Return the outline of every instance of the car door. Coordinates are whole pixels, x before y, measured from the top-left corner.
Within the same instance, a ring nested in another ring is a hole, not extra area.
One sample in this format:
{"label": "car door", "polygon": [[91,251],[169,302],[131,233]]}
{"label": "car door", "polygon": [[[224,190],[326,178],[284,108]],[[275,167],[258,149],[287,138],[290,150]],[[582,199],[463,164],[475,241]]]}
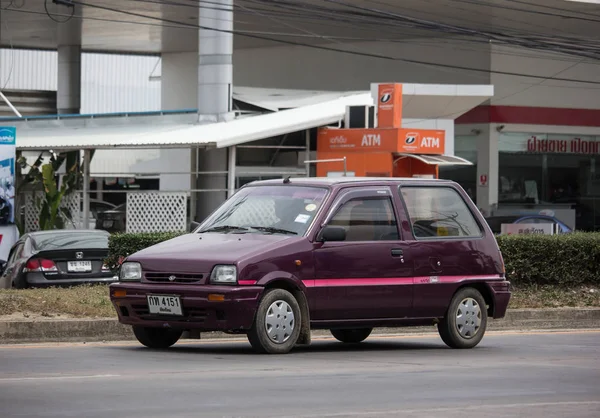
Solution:
{"label": "car door", "polygon": [[2,283],[2,287],[7,288],[12,288],[14,280],[16,279],[19,273],[21,265],[20,263],[21,255],[23,251],[24,245],[24,241],[18,241],[13,247],[10,252],[5,268],[0,279],[0,283]]}
{"label": "car door", "polygon": [[461,194],[458,189],[448,185],[433,186],[429,185],[405,185],[399,188],[413,233],[413,240],[406,243],[414,263],[414,285],[412,317],[434,317],[443,315],[447,307],[447,302],[461,281],[490,273],[485,270],[489,264],[484,262],[486,255],[485,243],[483,239],[484,230],[474,215],[473,210],[467,203],[466,194]]}
{"label": "car door", "polygon": [[341,242],[316,242],[314,251],[316,299],[315,310],[311,319],[325,321],[332,321],[383,318],[402,318],[408,314],[412,301],[412,267],[404,259],[410,255],[404,253],[403,243],[400,239],[395,205],[391,189],[386,186],[378,187],[342,189],[336,198],[325,220],[324,225],[341,226],[346,230],[346,240]]}

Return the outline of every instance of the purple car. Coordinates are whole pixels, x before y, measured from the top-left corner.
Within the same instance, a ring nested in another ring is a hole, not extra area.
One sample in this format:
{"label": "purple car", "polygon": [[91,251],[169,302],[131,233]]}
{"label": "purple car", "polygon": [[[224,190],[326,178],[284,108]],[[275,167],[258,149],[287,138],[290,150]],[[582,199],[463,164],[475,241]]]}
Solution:
{"label": "purple car", "polygon": [[494,235],[476,207],[458,184],[444,180],[342,177],[338,178],[303,178],[254,182],[245,186],[223,204],[193,232],[148,248],[129,256],[120,268],[120,282],[110,285],[110,295],[121,323],[130,325],[141,344],[153,348],[166,348],[176,343],[185,332],[188,337],[199,338],[200,332],[215,331],[246,334],[255,351],[266,353],[288,353],[296,344],[310,344],[312,329],[329,329],[335,338],[344,343],[360,343],[377,327],[436,325],[443,341],[452,348],[473,348],[483,339],[488,318],[504,318],[510,297],[510,284],[505,278],[503,260]]}

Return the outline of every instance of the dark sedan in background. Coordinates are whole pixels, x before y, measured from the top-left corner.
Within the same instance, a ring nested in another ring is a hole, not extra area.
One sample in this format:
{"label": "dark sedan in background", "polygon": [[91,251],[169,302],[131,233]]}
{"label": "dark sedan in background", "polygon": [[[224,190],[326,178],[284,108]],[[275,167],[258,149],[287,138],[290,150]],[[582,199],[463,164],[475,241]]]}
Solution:
{"label": "dark sedan in background", "polygon": [[0,287],[8,288],[12,287],[19,288],[55,286],[68,286],[89,283],[108,283],[117,281],[117,276],[103,263],[108,254],[108,243],[109,233],[105,231],[93,230],[54,230],[28,233],[22,236],[11,249],[7,262],[3,264],[0,280]]}
{"label": "dark sedan in background", "polygon": [[96,224],[95,228],[99,230],[104,230],[112,233],[115,232],[126,232],[126,203],[124,203],[112,209],[103,211],[98,213],[96,219]]}

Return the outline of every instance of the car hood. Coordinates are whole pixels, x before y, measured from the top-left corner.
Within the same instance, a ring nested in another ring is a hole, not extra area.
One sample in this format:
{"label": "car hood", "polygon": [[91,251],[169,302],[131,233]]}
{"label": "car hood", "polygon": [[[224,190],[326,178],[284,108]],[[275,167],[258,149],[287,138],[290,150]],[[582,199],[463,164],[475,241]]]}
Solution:
{"label": "car hood", "polygon": [[174,272],[209,273],[216,264],[234,264],[260,254],[266,254],[281,247],[283,241],[294,242],[305,239],[298,236],[258,234],[251,233],[245,234],[191,233],[158,244],[140,251],[128,257],[127,261],[133,261],[140,262],[144,270],[159,272]]}

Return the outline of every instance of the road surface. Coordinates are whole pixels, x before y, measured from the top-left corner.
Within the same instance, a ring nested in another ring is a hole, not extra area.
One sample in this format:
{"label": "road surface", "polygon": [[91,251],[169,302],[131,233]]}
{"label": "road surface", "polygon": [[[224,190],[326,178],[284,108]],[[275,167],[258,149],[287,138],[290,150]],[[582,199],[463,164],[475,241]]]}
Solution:
{"label": "road surface", "polygon": [[311,347],[298,349],[287,356],[254,355],[246,341],[183,341],[167,351],[152,351],[134,343],[52,344],[0,346],[0,417],[118,417],[135,418],[169,417],[378,417],[508,417],[600,417],[600,331],[542,333],[488,333],[478,348],[471,350],[452,350],[445,347],[437,335],[373,336],[360,346],[346,346],[331,339],[318,339]]}

